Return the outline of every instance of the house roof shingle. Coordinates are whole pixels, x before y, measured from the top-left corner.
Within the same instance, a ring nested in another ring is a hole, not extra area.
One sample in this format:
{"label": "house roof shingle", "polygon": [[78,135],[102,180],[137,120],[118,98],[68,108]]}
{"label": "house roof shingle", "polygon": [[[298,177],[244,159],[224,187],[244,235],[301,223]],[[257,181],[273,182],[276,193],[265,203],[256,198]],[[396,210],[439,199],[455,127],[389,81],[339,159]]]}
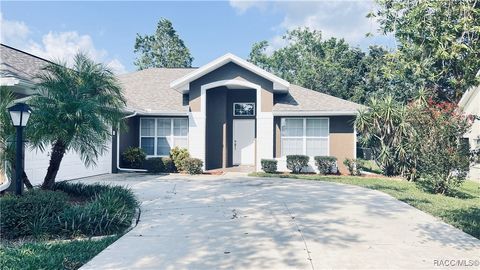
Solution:
{"label": "house roof shingle", "polygon": [[[153,68],[122,75],[118,77],[123,87],[125,96],[127,100],[127,106],[132,109],[142,112],[157,113],[188,112],[188,107],[183,101],[183,95],[170,87],[171,82],[186,75],[196,69],[194,68]],[[353,112],[365,107],[359,104],[295,85],[290,84],[289,94],[276,94],[273,108],[273,112],[322,112],[326,113],[331,112]]]}
{"label": "house roof shingle", "polygon": [[312,111],[319,112],[330,112],[334,111],[339,113],[344,112],[355,112],[360,109],[364,108],[364,106],[356,103],[306,88],[296,85],[290,84],[289,94],[275,95],[273,111],[276,112],[299,112],[297,111],[306,112]]}
{"label": "house roof shingle", "polygon": [[140,112],[149,113],[170,113],[179,112],[184,113],[188,112],[188,106],[183,103],[183,95],[170,87],[170,83],[174,80],[179,78],[191,72],[193,68],[152,68],[117,76],[123,88],[125,97],[127,101],[127,107]]}
{"label": "house roof shingle", "polygon": [[50,63],[50,61],[16,49],[0,43],[0,77],[14,77],[23,80],[27,82],[34,82],[37,80],[35,78],[39,73],[44,65]]}

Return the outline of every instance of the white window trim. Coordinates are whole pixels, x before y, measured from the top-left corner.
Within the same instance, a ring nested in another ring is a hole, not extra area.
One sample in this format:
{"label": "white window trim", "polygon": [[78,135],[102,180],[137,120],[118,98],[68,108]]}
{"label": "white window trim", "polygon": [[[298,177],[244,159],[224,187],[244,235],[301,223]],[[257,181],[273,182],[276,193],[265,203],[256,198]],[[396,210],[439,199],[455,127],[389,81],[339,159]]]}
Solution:
{"label": "white window trim", "polygon": [[[233,103],[233,116],[240,117],[248,117],[255,116],[256,114],[256,109],[255,102],[235,102],[237,103]],[[253,106],[253,115],[237,115],[235,112],[235,105],[237,105],[238,104],[252,104]]]}
{"label": "white window trim", "polygon": [[[282,117],[280,121],[280,146],[281,158],[286,158],[286,155],[284,155],[283,150],[283,138],[302,139],[303,141],[303,151],[302,155],[306,155],[307,149],[306,150],[307,139],[316,138],[323,139],[327,139],[327,155],[325,156],[330,156],[330,124],[329,122],[330,118],[328,117]],[[327,136],[307,136],[306,129],[306,120],[309,119],[318,119],[322,120],[326,119],[327,121]],[[283,136],[283,126],[284,119],[298,119],[303,120],[303,132],[304,136]],[[312,157],[314,156],[309,156]]]}
{"label": "white window trim", "polygon": [[[139,148],[141,148],[141,142],[142,138],[154,138],[154,155],[149,155],[147,154],[146,158],[161,157],[167,157],[170,155],[157,155],[157,150],[158,138],[169,138],[173,146],[174,144],[175,146],[175,138],[187,139],[187,147],[186,147],[188,150],[188,142],[189,138],[188,133],[188,118],[184,118],[182,117],[178,118],[158,117],[140,117],[139,128]],[[174,133],[174,119],[186,119],[187,121],[187,136],[175,136]],[[158,136],[157,133],[158,119],[170,119],[170,135],[168,136]],[[147,120],[149,119],[153,119],[155,124],[154,125],[154,135],[152,136],[142,136],[141,131],[142,126],[142,122],[143,120]]]}

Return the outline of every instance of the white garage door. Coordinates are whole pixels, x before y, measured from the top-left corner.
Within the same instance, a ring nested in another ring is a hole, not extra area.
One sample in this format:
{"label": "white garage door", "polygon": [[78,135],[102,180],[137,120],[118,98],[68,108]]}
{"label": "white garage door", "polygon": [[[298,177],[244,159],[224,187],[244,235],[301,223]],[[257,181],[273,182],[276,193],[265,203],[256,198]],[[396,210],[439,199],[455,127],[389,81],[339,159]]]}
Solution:
{"label": "white garage door", "polygon": [[[63,159],[58,173],[56,179],[59,180],[68,180],[102,174],[111,173],[112,156],[111,151],[111,141],[106,144],[109,146],[108,150],[101,156],[99,158],[96,166],[85,167],[78,154],[70,151],[66,153]],[[50,157],[50,147],[44,153],[39,150],[31,150],[27,148],[25,155],[25,171],[33,185],[39,185],[42,183],[47,171]]]}

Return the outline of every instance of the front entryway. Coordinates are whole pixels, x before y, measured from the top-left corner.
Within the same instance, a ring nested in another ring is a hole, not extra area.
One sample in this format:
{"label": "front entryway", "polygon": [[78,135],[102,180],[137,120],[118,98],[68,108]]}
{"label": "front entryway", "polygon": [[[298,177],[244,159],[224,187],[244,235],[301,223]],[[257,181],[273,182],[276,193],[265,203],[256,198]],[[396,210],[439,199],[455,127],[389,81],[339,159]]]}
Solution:
{"label": "front entryway", "polygon": [[233,159],[233,165],[254,165],[255,161],[255,119],[233,119],[233,136],[232,140],[233,146],[233,153],[232,151]]}

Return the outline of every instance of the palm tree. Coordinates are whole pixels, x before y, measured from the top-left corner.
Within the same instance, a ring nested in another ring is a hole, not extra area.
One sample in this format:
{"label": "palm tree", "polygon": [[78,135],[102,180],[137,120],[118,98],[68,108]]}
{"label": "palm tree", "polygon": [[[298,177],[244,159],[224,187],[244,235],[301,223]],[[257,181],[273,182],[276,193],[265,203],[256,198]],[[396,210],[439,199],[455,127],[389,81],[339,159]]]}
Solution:
{"label": "palm tree", "polygon": [[6,172],[5,161],[11,161],[13,148],[12,150],[13,144],[9,143],[15,131],[14,131],[7,108],[10,106],[14,99],[13,93],[6,87],[0,87],[0,179],[3,179],[4,172]]}
{"label": "palm tree", "polygon": [[401,174],[405,174],[410,166],[410,162],[415,162],[408,153],[410,146],[407,139],[412,136],[414,131],[408,121],[408,113],[407,108],[394,100],[392,96],[388,95],[380,99],[371,98],[369,104],[369,109],[360,111],[356,119],[355,123],[357,130],[361,135],[361,143],[365,146],[371,148],[377,162],[385,175],[390,176]]}
{"label": "palm tree", "polygon": [[72,69],[67,67],[65,63],[52,63],[45,66],[38,77],[39,81],[36,85],[40,93],[29,101],[33,111],[27,131],[28,137],[33,145],[43,150],[47,146],[51,146],[51,152],[49,166],[42,185],[42,189],[52,189],[64,155],[67,151],[72,150],[79,154],[83,162],[87,166],[95,165],[98,156],[103,154],[106,149],[106,143],[111,136],[112,126],[118,125],[122,118],[122,109],[125,105],[125,100],[122,94],[121,88],[111,70],[103,64],[96,63],[82,53],[75,55]]}

